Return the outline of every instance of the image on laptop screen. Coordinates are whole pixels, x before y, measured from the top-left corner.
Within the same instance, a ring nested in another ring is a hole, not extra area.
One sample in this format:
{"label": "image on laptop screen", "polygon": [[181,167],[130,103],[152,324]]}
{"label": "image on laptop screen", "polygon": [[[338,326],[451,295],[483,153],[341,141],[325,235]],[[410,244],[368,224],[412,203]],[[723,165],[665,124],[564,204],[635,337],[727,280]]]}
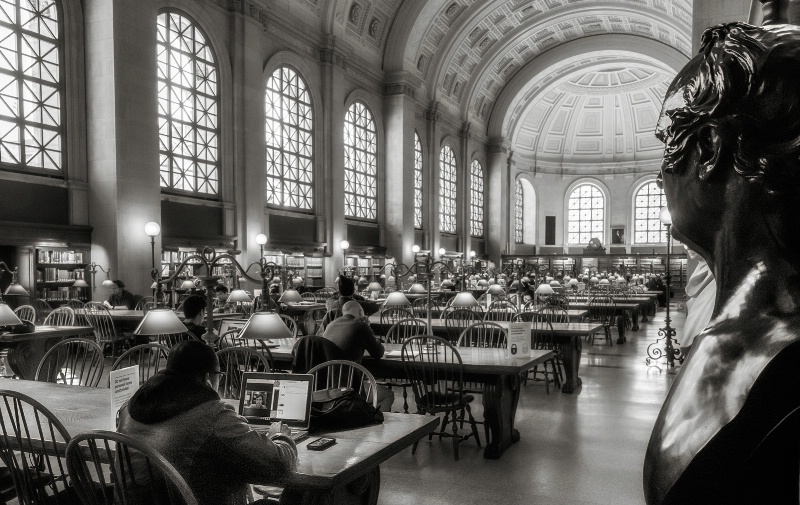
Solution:
{"label": "image on laptop screen", "polygon": [[310,419],[311,395],[313,376],[309,375],[269,373],[243,373],[242,394],[240,398],[239,413],[251,423],[269,423],[280,421],[293,428],[307,429]]}

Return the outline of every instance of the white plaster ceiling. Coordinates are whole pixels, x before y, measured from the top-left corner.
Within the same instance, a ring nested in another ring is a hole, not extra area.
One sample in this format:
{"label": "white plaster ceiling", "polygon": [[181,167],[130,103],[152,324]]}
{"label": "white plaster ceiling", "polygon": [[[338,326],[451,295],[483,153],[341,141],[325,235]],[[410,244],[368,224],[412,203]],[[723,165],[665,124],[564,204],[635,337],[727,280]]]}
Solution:
{"label": "white plaster ceiling", "polygon": [[635,167],[652,166],[662,157],[663,145],[653,136],[663,98],[672,76],[668,71],[643,65],[632,67],[614,66],[613,57],[605,62],[605,68],[587,71],[575,70],[559,82],[544,90],[531,102],[516,125],[513,141],[514,151],[529,162],[533,160],[538,169],[547,172],[570,172],[580,169],[601,173],[606,166],[625,167],[632,172]]}

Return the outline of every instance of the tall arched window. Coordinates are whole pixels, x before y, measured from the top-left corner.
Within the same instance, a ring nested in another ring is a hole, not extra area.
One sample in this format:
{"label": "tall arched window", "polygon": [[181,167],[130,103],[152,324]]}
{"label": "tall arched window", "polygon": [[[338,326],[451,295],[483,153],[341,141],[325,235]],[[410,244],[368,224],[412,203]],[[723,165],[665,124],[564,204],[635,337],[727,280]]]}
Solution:
{"label": "tall arched window", "polygon": [[274,71],[267,81],[265,97],[266,155],[266,180],[267,204],[303,210],[313,210],[313,117],[310,96],[305,82],[292,68],[284,66]]}
{"label": "tall arched window", "polygon": [[595,186],[591,184],[583,184],[576,187],[572,192],[568,201],[568,226],[567,243],[573,245],[587,245],[591,238],[597,238],[604,242],[604,197],[601,191]]}
{"label": "tall arched window", "polygon": [[522,185],[520,181],[517,181],[515,185],[515,243],[524,243],[524,194]]}
{"label": "tall arched window", "polygon": [[200,28],[188,18],[174,11],[160,13],[157,19],[158,105],[161,187],[171,189],[207,195],[217,195],[219,188],[219,176],[218,69],[212,50]]}
{"label": "tall arched window", "polygon": [[662,190],[658,188],[656,182],[652,181],[643,185],[636,193],[634,201],[634,243],[639,244],[667,243],[666,227],[660,222],[660,209],[666,206],[666,198]]}
{"label": "tall arched window", "polygon": [[446,233],[456,233],[457,227],[456,207],[457,191],[457,177],[455,157],[453,150],[448,146],[444,146],[440,152],[440,180],[439,197],[440,231]]}
{"label": "tall arched window", "polygon": [[0,164],[5,168],[52,172],[64,170],[62,161],[64,86],[63,70],[60,54],[63,43],[62,25],[57,0],[15,1],[3,0],[0,4],[0,93]]}
{"label": "tall arched window", "polygon": [[361,102],[354,102],[347,111],[344,126],[345,186],[344,190],[345,204],[345,216],[373,220],[377,220],[377,136],[375,123],[372,114],[365,104]]}
{"label": "tall arched window", "polygon": [[471,165],[470,176],[470,232],[472,236],[482,237],[484,233],[484,176],[482,166],[478,160],[473,160]]}
{"label": "tall arched window", "polygon": [[415,228],[420,229],[422,228],[422,211],[423,189],[422,158],[422,147],[417,133],[415,131],[414,140],[414,224]]}

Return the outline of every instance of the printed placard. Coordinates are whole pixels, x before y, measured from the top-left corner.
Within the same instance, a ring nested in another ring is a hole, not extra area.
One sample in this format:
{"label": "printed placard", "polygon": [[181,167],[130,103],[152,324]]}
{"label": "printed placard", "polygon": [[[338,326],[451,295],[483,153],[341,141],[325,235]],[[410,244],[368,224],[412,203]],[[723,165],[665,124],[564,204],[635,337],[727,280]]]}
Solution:
{"label": "printed placard", "polygon": [[531,322],[512,322],[508,324],[507,346],[508,358],[530,355],[531,335]]}
{"label": "printed placard", "polygon": [[111,371],[109,377],[110,381],[111,409],[110,429],[116,430],[118,413],[122,407],[133,395],[139,388],[139,366],[132,366],[117,370]]}

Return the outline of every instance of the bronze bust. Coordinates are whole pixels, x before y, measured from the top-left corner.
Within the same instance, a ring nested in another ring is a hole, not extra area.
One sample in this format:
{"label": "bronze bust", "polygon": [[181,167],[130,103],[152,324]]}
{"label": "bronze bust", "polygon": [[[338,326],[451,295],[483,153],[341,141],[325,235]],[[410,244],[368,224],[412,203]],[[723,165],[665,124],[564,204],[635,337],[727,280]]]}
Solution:
{"label": "bronze bust", "polygon": [[690,355],[671,388],[654,427],[644,462],[644,488],[647,504],[767,504],[798,503],[800,483],[800,27],[782,24],[757,27],[742,23],[731,23],[707,29],[699,52],[676,77],[667,92],[656,135],[666,144],[660,177],[673,220],[672,233],[707,260],[719,285],[710,327],[696,339]]}

